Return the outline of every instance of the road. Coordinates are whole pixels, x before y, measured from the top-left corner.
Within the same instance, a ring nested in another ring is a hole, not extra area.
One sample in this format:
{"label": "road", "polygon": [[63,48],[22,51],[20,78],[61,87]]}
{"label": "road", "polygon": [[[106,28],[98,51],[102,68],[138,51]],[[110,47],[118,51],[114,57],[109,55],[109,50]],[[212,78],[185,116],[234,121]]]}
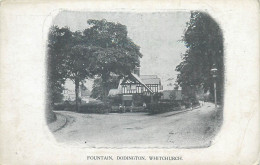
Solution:
{"label": "road", "polygon": [[58,142],[63,142],[67,144],[76,145],[89,148],[96,147],[96,148],[103,147],[113,147],[117,148],[128,147],[139,147],[143,148],[156,147],[179,148],[191,148],[208,147],[221,127],[222,121],[222,109],[215,110],[214,105],[210,103],[206,103],[202,107],[188,111],[176,114],[171,112],[162,114],[152,115],[145,113],[125,113],[95,114],[84,114],[62,111],[56,112],[67,117],[67,123],[65,127],[54,133],[55,137]]}

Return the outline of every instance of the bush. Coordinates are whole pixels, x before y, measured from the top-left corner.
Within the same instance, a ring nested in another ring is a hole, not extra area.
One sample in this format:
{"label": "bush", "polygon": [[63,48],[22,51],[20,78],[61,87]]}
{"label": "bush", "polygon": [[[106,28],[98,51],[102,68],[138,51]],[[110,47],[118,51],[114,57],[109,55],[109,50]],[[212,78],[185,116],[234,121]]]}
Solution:
{"label": "bush", "polygon": [[132,112],[146,112],[147,111],[143,106],[139,106],[137,107],[133,107]]}
{"label": "bush", "polygon": [[53,107],[54,110],[64,110],[66,107],[67,106],[63,103],[57,103],[59,104],[54,104]]}
{"label": "bush", "polygon": [[109,104],[101,103],[87,103],[89,104],[80,105],[80,113],[96,113],[98,114],[107,113],[111,111],[111,106]]}
{"label": "bush", "polygon": [[143,97],[143,101],[147,104],[151,103],[151,96],[148,96],[144,95]]}
{"label": "bush", "polygon": [[119,106],[117,105],[122,104],[122,96],[121,95],[118,95],[114,96],[110,96],[107,98],[109,103],[114,106]]}
{"label": "bush", "polygon": [[62,110],[69,111],[75,111],[75,103],[68,101],[66,101],[62,103],[56,103],[53,105],[53,109],[56,111]]}
{"label": "bush", "polygon": [[[110,112],[111,110],[111,106],[102,102],[90,102],[92,103],[83,104],[79,105],[79,112],[82,113],[98,113],[98,114]],[[63,102],[65,103],[59,103],[55,104],[53,108],[57,111],[61,110],[66,111],[75,111],[75,103]]]}
{"label": "bush", "polygon": [[133,101],[135,106],[142,106],[144,101],[143,95],[133,95]]}
{"label": "bush", "polygon": [[162,102],[158,103],[152,103],[148,104],[148,106],[147,107],[149,112],[153,114],[162,113],[166,112],[179,110],[179,104],[176,102]]}
{"label": "bush", "polygon": [[160,99],[159,102],[162,103],[166,103],[164,102],[168,103],[173,102],[171,100],[167,99]]}

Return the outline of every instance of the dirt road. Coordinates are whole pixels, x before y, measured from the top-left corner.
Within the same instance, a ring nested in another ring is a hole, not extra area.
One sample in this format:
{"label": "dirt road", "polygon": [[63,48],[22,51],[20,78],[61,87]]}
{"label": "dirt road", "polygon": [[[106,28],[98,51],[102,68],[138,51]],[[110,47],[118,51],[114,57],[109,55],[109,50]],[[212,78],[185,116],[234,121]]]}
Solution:
{"label": "dirt road", "polygon": [[121,113],[99,114],[83,114],[63,111],[57,113],[60,113],[66,117],[68,122],[64,128],[54,133],[55,136],[58,142],[62,142],[74,145],[79,145],[85,147],[113,147],[117,148],[128,147],[156,147],[179,148],[191,148],[206,147],[210,145],[222,123],[222,114],[221,109],[217,110],[214,109],[214,105],[210,103],[206,103],[205,105],[199,108],[181,113],[175,114],[171,112],[157,115],[150,115],[146,113],[127,113],[119,114]]}

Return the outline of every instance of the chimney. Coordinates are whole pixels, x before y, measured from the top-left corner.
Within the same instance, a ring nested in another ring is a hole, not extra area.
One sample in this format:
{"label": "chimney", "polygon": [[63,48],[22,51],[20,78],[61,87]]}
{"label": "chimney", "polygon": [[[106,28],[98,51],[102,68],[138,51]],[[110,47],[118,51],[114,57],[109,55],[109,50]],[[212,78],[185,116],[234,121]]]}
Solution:
{"label": "chimney", "polygon": [[138,75],[140,78],[140,67],[135,67],[134,72],[134,74]]}

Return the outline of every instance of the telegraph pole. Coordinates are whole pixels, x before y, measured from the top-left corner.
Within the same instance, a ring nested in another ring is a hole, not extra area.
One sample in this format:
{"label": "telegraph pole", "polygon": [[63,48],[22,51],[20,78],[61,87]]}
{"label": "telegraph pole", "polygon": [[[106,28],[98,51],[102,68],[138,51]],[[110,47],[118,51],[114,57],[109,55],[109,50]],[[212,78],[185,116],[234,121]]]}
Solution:
{"label": "telegraph pole", "polygon": [[215,65],[214,63],[213,66],[211,70],[211,73],[213,76],[214,81],[213,79],[214,83],[214,94],[215,108],[217,108],[217,96],[216,87],[216,83],[217,71],[218,71]]}

